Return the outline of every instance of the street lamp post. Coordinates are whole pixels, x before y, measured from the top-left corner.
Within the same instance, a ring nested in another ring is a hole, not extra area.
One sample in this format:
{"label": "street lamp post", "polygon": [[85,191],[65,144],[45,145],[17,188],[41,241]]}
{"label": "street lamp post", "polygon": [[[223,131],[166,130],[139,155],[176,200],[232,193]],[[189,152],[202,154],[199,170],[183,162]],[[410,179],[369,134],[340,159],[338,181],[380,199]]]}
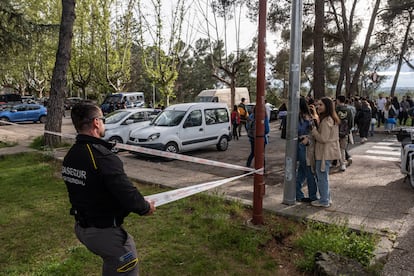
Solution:
{"label": "street lamp post", "polygon": [[299,99],[300,95],[300,84],[302,37],[302,0],[293,0],[292,3],[291,24],[290,45],[290,60],[289,83],[289,99],[287,119],[287,134],[285,164],[285,174],[283,196],[283,203],[289,205],[294,205],[296,201],[296,166],[297,160],[298,126]]}

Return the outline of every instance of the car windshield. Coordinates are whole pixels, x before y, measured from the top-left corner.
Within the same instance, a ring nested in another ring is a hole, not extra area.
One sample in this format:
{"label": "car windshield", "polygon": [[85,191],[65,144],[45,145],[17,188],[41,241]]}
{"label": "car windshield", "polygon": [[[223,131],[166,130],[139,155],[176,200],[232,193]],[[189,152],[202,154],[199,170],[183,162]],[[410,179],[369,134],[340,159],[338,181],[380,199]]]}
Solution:
{"label": "car windshield", "polygon": [[177,126],[182,120],[186,112],[187,111],[171,110],[165,110],[157,116],[151,123],[152,125],[159,126]]}
{"label": "car windshield", "polygon": [[127,111],[117,110],[107,115],[106,118],[105,124],[114,124],[119,122],[122,120],[131,113]]}
{"label": "car windshield", "polygon": [[213,96],[197,96],[196,98],[196,102],[212,102],[213,100]]}
{"label": "car windshield", "polygon": [[118,103],[121,101],[122,97],[121,95],[111,95],[107,96],[103,103],[103,104]]}

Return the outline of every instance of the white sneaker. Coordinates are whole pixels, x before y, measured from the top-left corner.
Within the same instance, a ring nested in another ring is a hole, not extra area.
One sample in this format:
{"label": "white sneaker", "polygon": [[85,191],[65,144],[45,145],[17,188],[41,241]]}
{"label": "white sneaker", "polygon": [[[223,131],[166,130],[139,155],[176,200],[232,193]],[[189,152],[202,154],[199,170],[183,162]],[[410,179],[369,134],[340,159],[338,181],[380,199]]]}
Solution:
{"label": "white sneaker", "polygon": [[342,164],[340,168],[341,171],[345,171],[346,169],[346,165],[344,164]]}
{"label": "white sneaker", "polygon": [[312,201],[311,204],[312,206],[317,207],[322,207],[326,208],[330,207],[330,204],[329,203],[325,205],[320,203],[317,199],[316,201]]}

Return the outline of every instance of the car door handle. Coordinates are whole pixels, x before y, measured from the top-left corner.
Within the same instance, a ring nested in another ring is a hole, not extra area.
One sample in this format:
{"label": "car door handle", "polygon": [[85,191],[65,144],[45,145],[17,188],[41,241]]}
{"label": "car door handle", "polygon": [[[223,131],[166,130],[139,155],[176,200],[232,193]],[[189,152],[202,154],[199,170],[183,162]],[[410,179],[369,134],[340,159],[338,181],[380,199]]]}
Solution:
{"label": "car door handle", "polygon": [[203,131],[203,128],[200,128],[199,131]]}

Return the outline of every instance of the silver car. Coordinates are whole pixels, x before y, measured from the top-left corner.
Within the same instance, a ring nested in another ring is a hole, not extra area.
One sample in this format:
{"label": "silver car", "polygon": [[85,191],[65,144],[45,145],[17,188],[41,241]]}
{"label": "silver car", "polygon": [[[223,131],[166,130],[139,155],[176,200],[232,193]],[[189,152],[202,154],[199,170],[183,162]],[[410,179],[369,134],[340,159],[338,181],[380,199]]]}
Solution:
{"label": "silver car", "polygon": [[[113,112],[105,116],[105,135],[102,139],[109,142],[124,143],[128,140],[130,131],[147,126],[150,122],[160,111],[155,109],[147,108],[134,108],[130,109],[120,109]],[[117,152],[117,148],[114,148],[113,152]]]}

